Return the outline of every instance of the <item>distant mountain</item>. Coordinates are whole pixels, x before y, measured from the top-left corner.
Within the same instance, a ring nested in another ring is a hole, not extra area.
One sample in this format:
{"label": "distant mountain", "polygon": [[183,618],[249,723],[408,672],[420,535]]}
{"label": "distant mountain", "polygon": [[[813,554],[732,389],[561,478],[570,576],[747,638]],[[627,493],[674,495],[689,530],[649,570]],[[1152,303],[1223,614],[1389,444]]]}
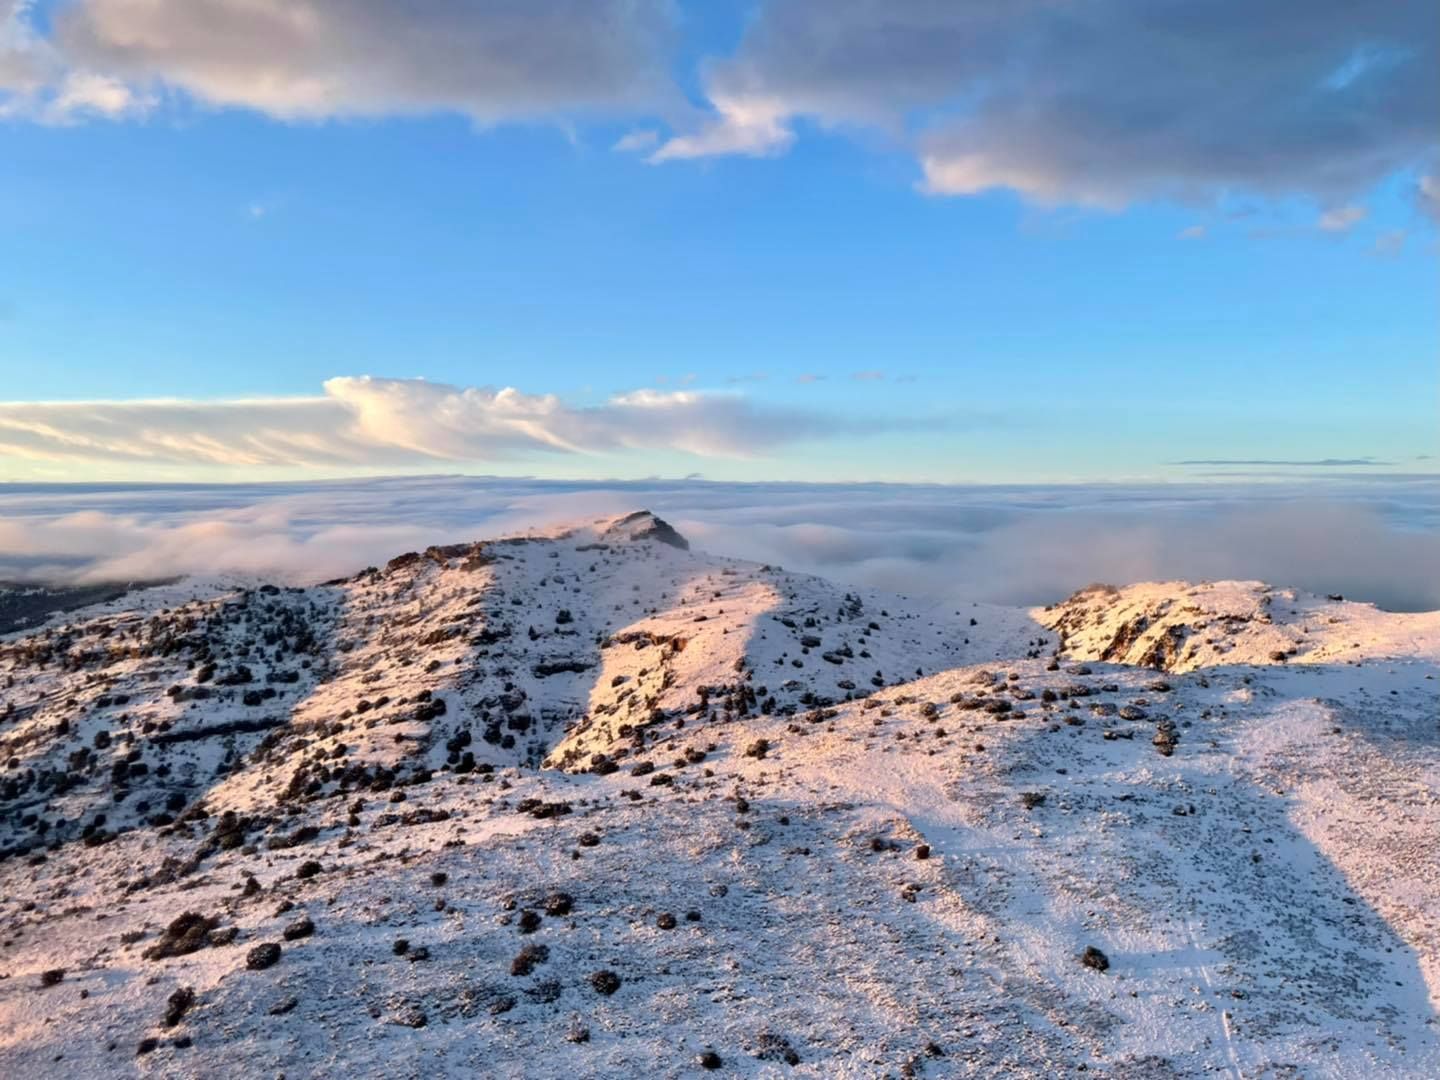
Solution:
{"label": "distant mountain", "polygon": [[157,582],[125,583],[102,583],[86,585],[56,585],[31,582],[9,582],[0,580],[0,635],[12,633],[40,623],[55,613],[70,611],[120,598],[133,589],[153,586]]}
{"label": "distant mountain", "polygon": [[1400,615],[1251,582],[1095,586],[1036,611],[878,594],[698,551],[652,512],[592,524],[398,555],[385,566],[309,588],[198,578],[112,595],[74,611],[49,610],[0,637],[0,978],[0,1070],[6,1075],[392,1075],[394,1069],[503,1076],[687,1075],[713,1068],[753,1076],[1087,1075],[1440,1075],[1440,868],[1432,855],[1440,826],[1440,614]]}

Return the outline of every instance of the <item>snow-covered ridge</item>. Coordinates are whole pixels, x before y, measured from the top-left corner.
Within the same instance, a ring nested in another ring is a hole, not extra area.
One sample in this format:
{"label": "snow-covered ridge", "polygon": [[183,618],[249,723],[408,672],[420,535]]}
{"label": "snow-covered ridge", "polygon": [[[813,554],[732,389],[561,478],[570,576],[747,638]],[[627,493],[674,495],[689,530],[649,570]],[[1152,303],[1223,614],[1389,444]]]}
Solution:
{"label": "snow-covered ridge", "polygon": [[401,555],[355,576],[308,588],[196,579],[129,594],[0,638],[0,1074],[10,1075],[393,1075],[396,1069],[504,1076],[689,1075],[712,1067],[752,1076],[1057,1075],[1085,1067],[1090,1076],[1440,1076],[1440,874],[1432,850],[1440,824],[1440,614],[1404,615],[1248,582],[1095,587],[1036,611],[881,595],[694,550],[663,520],[643,511],[618,519]]}
{"label": "snow-covered ridge", "polygon": [[1347,602],[1339,595],[1321,597],[1254,582],[1212,582],[1193,584],[1184,581],[1136,584],[1122,588],[1098,584],[1081,590],[1062,603],[1035,611],[1036,620],[1060,635],[1063,656],[1143,666],[1169,671],[1187,671],[1224,664],[1326,663],[1434,653],[1440,649],[1440,613],[1405,614],[1380,612],[1373,605]]}

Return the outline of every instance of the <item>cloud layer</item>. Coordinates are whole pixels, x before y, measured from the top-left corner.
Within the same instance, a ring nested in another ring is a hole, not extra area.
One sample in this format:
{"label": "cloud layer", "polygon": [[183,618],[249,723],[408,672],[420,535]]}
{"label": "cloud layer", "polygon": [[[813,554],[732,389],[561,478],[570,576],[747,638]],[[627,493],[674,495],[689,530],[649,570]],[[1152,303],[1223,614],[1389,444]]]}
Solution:
{"label": "cloud layer", "polygon": [[571,406],[554,395],[529,395],[513,388],[462,388],[415,379],[387,379],[364,376],[327,379],[323,396],[206,402],[169,400],[122,402],[0,402],[0,458],[58,461],[83,459],[125,464],[181,464],[215,466],[378,466],[436,462],[486,462],[534,451],[586,454],[626,450],[679,451],[697,455],[742,458],[799,439],[826,435],[832,422],[816,413],[761,406],[738,394],[642,390],[616,396],[592,408]]}
{"label": "cloud layer", "polygon": [[1092,581],[1242,578],[1346,595],[1402,610],[1440,609],[1440,502],[1431,479],[1332,481],[1325,484],[963,487],[904,485],[729,484],[696,482],[581,484],[495,478],[416,478],[275,485],[0,485],[0,578],[108,580],[236,571],[307,582],[347,573],[407,550],[649,507],[675,523],[699,548],[825,575],[840,582],[968,602],[1049,603]]}
{"label": "cloud layer", "polygon": [[1036,0],[759,0],[733,55],[702,60],[698,74],[708,100],[708,118],[685,103],[676,75],[682,32],[698,24],[676,0],[66,0],[42,33],[32,0],[0,0],[0,112],[54,121],[141,114],[168,98],[250,109],[284,120],[449,112],[489,123],[607,113],[642,125],[616,145],[659,162],[723,155],[774,156],[789,149],[805,121],[833,130],[878,130],[916,158],[928,193],[959,196],[1006,188],[1039,202],[1114,207],[1154,196],[1208,202],[1229,193],[1315,199],[1324,209],[1324,227],[1343,231],[1364,212],[1349,201],[1389,176],[1410,173],[1420,208],[1433,214],[1440,138],[1440,22],[1429,5],[1411,0],[1091,0],[1083,4]]}

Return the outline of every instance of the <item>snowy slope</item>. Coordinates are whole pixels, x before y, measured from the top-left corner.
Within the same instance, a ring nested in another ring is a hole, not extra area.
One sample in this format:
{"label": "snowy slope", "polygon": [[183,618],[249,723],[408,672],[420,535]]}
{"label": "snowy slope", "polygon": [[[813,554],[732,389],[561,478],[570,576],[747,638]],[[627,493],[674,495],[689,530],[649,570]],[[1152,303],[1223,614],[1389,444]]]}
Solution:
{"label": "snowy slope", "polygon": [[1244,582],[1096,588],[1034,613],[882,596],[696,551],[650,514],[406,556],[350,579],[295,591],[213,580],[149,589],[0,640],[0,928],[0,1075],[556,1076],[1022,1076],[1440,1076],[1440,702],[1437,615],[1403,616]]}

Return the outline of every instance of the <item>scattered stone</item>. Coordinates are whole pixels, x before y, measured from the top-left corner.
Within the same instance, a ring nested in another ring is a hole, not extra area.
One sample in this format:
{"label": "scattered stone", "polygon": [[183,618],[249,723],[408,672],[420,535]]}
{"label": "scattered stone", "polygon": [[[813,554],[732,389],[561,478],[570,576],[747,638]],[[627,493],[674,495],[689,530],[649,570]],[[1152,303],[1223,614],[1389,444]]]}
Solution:
{"label": "scattered stone", "polygon": [[246,955],[246,967],[251,970],[262,970],[272,966],[281,959],[282,949],[278,943],[267,942],[254,946]]}
{"label": "scattered stone", "polygon": [[285,927],[282,933],[283,939],[293,941],[308,937],[314,933],[315,928],[312,920],[307,917],[303,917]]}
{"label": "scattered stone", "polygon": [[1099,972],[1105,972],[1110,967],[1108,958],[1104,952],[1093,946],[1087,946],[1081,955],[1080,960],[1083,965]]}

